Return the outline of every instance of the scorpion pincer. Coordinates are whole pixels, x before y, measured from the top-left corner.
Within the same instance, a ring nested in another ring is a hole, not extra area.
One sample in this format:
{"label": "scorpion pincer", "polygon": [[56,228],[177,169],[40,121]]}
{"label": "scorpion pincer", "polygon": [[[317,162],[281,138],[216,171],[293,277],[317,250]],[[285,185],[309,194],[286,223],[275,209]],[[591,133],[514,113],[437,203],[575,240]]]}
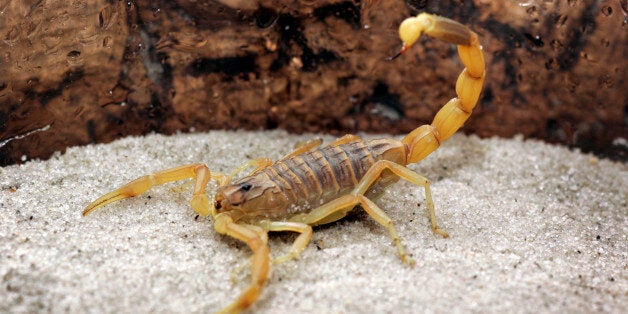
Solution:
{"label": "scorpion pincer", "polygon": [[[431,124],[418,127],[400,140],[388,138],[365,141],[354,135],[347,135],[323,147],[320,140],[306,142],[276,162],[266,159],[251,160],[229,174],[210,172],[206,165],[200,163],[181,166],[139,178],[97,199],[85,208],[83,216],[109,203],[141,194],[154,186],[173,181],[191,178],[196,180],[190,205],[199,215],[212,215],[216,232],[244,241],[253,252],[251,266],[251,282],[235,301],[221,311],[230,313],[243,311],[256,301],[267,279],[271,260],[267,239],[268,232],[289,231],[299,233],[288,253],[273,260],[276,264],[296,258],[310,242],[313,226],[330,223],[342,218],[357,205],[387,229],[402,261],[413,266],[414,262],[408,255],[390,218],[372,201],[388,186],[402,178],[424,189],[432,231],[446,238],[448,233],[438,227],[428,180],[404,166],[422,160],[460,128],[470,115],[480,95],[485,75],[485,67],[482,51],[477,34],[461,24],[443,17],[423,13],[401,22],[399,33],[403,46],[394,59],[404,52],[424,34],[457,45],[459,55],[465,68],[459,76],[455,88],[457,94],[440,109]],[[206,186],[210,179],[219,185],[212,203],[206,194]],[[240,179],[232,180],[237,173],[254,166],[252,173]]]}

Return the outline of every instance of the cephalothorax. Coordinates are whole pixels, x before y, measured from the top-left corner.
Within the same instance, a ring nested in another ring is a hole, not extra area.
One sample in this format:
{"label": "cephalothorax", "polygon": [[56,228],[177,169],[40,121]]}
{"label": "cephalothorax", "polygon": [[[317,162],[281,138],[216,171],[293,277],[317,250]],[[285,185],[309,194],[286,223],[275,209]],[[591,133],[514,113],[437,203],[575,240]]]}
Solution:
{"label": "cephalothorax", "polygon": [[[273,262],[280,263],[297,257],[310,241],[312,234],[312,226],[329,223],[345,217],[346,213],[358,205],[380,224],[387,228],[402,260],[411,265],[415,264],[407,255],[391,219],[371,200],[391,184],[402,178],[425,189],[427,206],[433,231],[445,237],[448,233],[438,228],[428,180],[404,166],[422,160],[460,128],[470,115],[478,100],[485,76],[485,67],[481,47],[476,34],[463,25],[446,18],[423,13],[402,22],[398,30],[404,46],[396,57],[404,52],[424,34],[455,44],[465,68],[459,76],[455,88],[457,96],[444,105],[431,124],[418,127],[400,141],[393,139],[381,139],[365,141],[354,135],[347,135],[322,148],[320,139],[306,142],[276,162],[266,159],[251,160],[228,175],[212,172],[203,164],[194,164],[177,167],[139,178],[97,199],[85,208],[83,215],[112,202],[141,194],[153,186],[173,181],[194,178],[195,184],[190,206],[199,214],[213,216],[215,231],[245,242],[253,252],[251,266],[252,282],[224,312],[238,312],[250,306],[258,297],[267,279],[271,260],[266,235],[271,231],[290,231],[299,233],[288,254],[275,258]],[[215,180],[219,187],[211,203],[205,191],[209,179]],[[251,166],[256,167],[249,175],[234,181],[235,174]]]}

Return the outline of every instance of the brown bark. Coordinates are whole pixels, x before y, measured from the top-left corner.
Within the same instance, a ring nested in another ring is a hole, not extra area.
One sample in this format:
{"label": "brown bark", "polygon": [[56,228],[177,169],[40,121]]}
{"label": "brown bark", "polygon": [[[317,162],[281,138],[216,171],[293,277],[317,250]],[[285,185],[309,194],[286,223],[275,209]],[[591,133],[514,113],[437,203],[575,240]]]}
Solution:
{"label": "brown bark", "polygon": [[404,1],[230,1],[135,1],[127,2],[98,0],[90,1],[6,1],[0,7],[0,166],[17,162],[22,158],[47,158],[53,152],[74,145],[108,141],[128,135],[223,128],[282,128],[295,132],[354,133],[358,131],[405,133],[422,124],[430,122],[438,108],[454,95],[453,84],[462,68],[452,45],[425,39],[393,63],[383,60],[400,49],[396,29],[401,20],[422,11],[443,15],[467,24],[481,36],[487,63],[487,82],[481,100],[463,131],[483,136],[520,134],[619,156],[626,151],[611,144],[618,137],[628,138],[625,65],[626,61],[626,1]]}

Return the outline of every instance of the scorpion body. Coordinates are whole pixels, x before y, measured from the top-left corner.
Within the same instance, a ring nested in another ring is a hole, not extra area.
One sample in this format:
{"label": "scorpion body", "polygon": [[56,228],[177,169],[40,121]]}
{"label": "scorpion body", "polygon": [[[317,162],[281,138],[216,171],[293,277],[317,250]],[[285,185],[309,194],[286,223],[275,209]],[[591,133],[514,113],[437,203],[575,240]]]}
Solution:
{"label": "scorpion body", "polygon": [[[357,186],[359,182],[376,161],[385,160],[404,165],[406,160],[403,143],[395,140],[385,139],[372,140],[367,142],[356,136],[342,137],[338,143],[314,149],[301,154],[282,159],[248,176],[233,182],[227,187],[223,187],[223,195],[237,196],[235,191],[244,187],[272,189],[273,193],[273,201],[266,204],[268,208],[256,207],[256,213],[242,219],[257,219],[257,212],[261,213],[263,217],[275,219],[288,219],[296,214],[309,213],[311,209],[348,193]],[[383,187],[387,186],[397,181],[398,176],[391,176],[386,178],[380,178],[375,185],[369,188],[369,196],[377,196],[383,191]],[[218,202],[215,209],[221,209],[222,205]],[[239,201],[232,201],[232,205]],[[251,194],[256,192],[249,190]]]}
{"label": "scorpion body", "polygon": [[[455,88],[457,95],[441,108],[430,125],[420,126],[400,140],[380,139],[365,141],[354,135],[347,135],[322,148],[317,140],[306,142],[276,162],[264,158],[251,160],[229,174],[212,172],[203,164],[184,165],[142,177],[100,197],[85,208],[83,216],[109,203],[141,194],[153,186],[173,181],[194,178],[195,184],[190,205],[199,215],[211,215],[214,220],[214,230],[244,242],[253,252],[251,264],[251,282],[235,301],[221,311],[226,313],[241,312],[257,300],[268,277],[271,258],[267,242],[268,232],[291,231],[299,234],[287,254],[275,258],[272,262],[279,263],[297,258],[311,240],[313,226],[329,223],[342,218],[357,205],[388,230],[402,261],[414,266],[414,261],[408,256],[391,219],[371,200],[381,194],[384,189],[401,178],[424,188],[432,231],[444,237],[449,235],[437,226],[435,211],[428,180],[404,166],[420,161],[436,149],[463,125],[478,101],[485,75],[485,67],[481,48],[477,35],[465,26],[446,18],[423,13],[401,22],[399,33],[403,46],[395,58],[402,54],[424,34],[455,44],[465,68],[459,76]],[[212,203],[205,192],[209,180],[217,181],[218,187]],[[236,174],[251,166],[255,169],[242,179],[233,180]]]}

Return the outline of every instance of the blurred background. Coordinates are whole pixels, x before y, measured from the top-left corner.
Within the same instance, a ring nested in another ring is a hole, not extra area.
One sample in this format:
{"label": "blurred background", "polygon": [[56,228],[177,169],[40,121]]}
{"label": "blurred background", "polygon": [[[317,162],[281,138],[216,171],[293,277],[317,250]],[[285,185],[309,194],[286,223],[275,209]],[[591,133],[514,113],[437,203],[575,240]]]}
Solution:
{"label": "blurred background", "polygon": [[43,159],[70,146],[107,142],[129,135],[202,131],[213,129],[283,129],[293,132],[323,132],[337,134],[364,132],[404,134],[421,124],[430,123],[438,109],[455,94],[454,85],[462,67],[454,45],[424,38],[407,53],[393,61],[385,60],[400,49],[397,28],[402,19],[424,12],[442,15],[464,23],[479,34],[485,53],[487,76],[482,98],[462,131],[483,136],[511,137],[518,134],[576,148],[601,156],[624,161],[628,159],[628,110],[626,72],[628,6],[626,0],[602,1],[551,0],[535,1],[370,1],[298,0],[143,1],[80,0],[70,1],[4,1],[0,2],[0,167],[37,158]]}

